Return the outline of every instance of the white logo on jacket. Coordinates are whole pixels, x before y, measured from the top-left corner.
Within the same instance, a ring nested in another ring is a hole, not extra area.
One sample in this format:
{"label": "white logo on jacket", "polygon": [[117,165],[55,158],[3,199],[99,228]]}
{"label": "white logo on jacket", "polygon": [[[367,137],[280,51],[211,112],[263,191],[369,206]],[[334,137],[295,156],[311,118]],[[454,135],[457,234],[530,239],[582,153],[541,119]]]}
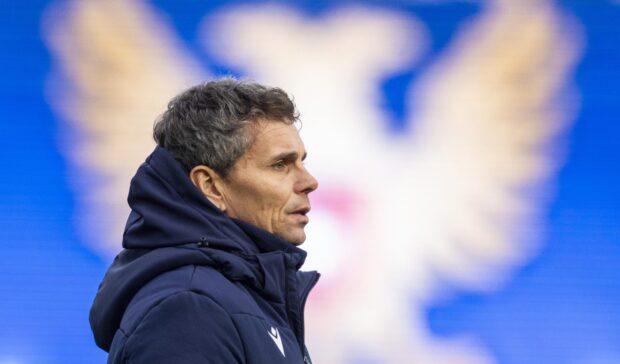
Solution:
{"label": "white logo on jacket", "polygon": [[282,341],[277,328],[271,327],[269,332],[268,330],[268,332],[276,345],[282,354],[284,357],[285,355],[283,346]]}

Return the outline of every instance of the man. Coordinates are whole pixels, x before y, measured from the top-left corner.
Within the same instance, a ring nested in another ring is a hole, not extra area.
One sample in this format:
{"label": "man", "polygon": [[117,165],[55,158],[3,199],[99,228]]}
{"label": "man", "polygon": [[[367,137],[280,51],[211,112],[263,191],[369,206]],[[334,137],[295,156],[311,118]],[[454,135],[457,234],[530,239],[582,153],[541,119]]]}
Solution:
{"label": "man", "polygon": [[154,137],[158,145],[155,150],[140,167],[131,183],[128,199],[131,209],[123,237],[123,248],[104,277],[90,312],[90,321],[98,346],[109,352],[108,363],[248,363],[311,363],[304,341],[304,305],[309,292],[319,278],[318,272],[299,272],[306,253],[296,246],[304,242],[310,207],[308,195],[318,187],[317,181],[304,167],[305,150],[296,128],[297,114],[293,103],[283,90],[230,79],[220,79],[193,87],[173,99],[154,128]]}

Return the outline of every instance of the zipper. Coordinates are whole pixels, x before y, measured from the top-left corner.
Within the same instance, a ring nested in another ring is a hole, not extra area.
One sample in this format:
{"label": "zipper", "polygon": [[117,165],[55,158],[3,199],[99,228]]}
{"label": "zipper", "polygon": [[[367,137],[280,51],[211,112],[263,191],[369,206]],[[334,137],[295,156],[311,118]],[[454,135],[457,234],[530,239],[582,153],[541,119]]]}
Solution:
{"label": "zipper", "polygon": [[310,292],[319,280],[320,276],[319,272],[313,271],[315,272],[310,272],[312,276],[309,282],[304,288],[301,293],[300,307],[301,321],[301,341],[300,343],[301,349],[304,354],[304,364],[312,364],[307,354],[305,347],[305,305]]}
{"label": "zipper", "polygon": [[289,285],[289,271],[286,260],[286,258],[283,254],[284,265],[285,269],[284,270],[285,296],[284,294],[285,308],[285,309],[289,326],[292,330],[295,333],[293,321],[291,315],[289,295],[290,288]]}
{"label": "zipper", "polygon": [[[304,311],[306,300],[311,290],[317,282],[321,274],[315,271],[316,272],[307,272],[313,274],[310,280],[300,292],[299,306],[300,310],[300,337],[297,337],[300,351],[303,356],[304,364],[312,364],[305,348],[304,341],[305,332]],[[289,295],[290,291],[290,285],[289,283],[290,273],[285,261],[285,308],[289,325],[289,326],[297,336],[291,315]]]}

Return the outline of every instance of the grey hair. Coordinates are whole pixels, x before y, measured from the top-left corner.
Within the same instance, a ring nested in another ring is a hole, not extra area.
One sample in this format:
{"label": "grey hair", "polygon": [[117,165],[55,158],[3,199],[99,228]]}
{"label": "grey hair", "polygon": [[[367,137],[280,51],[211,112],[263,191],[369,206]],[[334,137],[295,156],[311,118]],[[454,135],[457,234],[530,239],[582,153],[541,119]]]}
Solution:
{"label": "grey hair", "polygon": [[261,120],[280,121],[289,124],[297,123],[299,115],[291,98],[280,88],[266,86],[253,82],[236,80],[232,78],[222,78],[194,86],[178,95],[169,102],[167,109],[155,122],[153,136],[157,144],[171,153],[188,174],[196,165],[205,165],[213,169],[225,179],[235,163],[253,143],[254,134],[249,126]]}

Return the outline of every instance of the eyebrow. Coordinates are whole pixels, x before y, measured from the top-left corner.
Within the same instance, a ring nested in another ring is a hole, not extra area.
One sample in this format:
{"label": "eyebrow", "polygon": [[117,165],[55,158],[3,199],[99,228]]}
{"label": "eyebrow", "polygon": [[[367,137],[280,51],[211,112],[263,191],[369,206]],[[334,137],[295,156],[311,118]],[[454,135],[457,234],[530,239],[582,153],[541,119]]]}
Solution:
{"label": "eyebrow", "polygon": [[[284,152],[279,154],[278,154],[272,158],[271,159],[273,162],[281,160],[293,160],[297,159],[299,153],[295,152]],[[307,152],[304,152],[304,153],[301,159],[303,161],[305,160],[307,156]]]}

